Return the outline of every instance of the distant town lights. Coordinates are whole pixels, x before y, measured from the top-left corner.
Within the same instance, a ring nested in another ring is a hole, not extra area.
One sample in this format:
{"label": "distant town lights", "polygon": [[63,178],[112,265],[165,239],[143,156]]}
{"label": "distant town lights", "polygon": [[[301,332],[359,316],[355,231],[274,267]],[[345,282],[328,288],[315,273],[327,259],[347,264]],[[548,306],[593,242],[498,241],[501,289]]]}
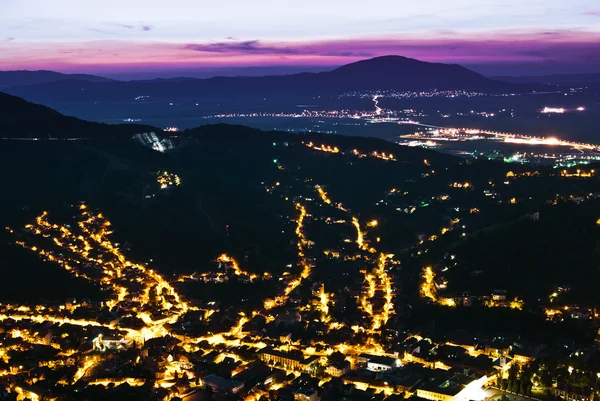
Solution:
{"label": "distant town lights", "polygon": [[565,109],[563,108],[557,108],[549,107],[545,107],[542,111],[542,113],[550,114],[551,113],[561,114],[565,112]]}

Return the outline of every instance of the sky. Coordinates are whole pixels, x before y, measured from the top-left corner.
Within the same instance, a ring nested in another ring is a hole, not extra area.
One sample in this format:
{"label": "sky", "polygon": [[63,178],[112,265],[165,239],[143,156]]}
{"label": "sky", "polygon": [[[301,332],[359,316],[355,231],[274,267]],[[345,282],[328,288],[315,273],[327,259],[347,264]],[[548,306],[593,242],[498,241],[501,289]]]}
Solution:
{"label": "sky", "polygon": [[543,75],[547,74],[600,72],[600,1],[593,0],[319,0],[0,0],[0,70],[45,69],[71,73],[89,73],[127,79],[178,76],[240,75],[253,75],[325,70],[362,59],[393,54],[434,62],[457,63],[487,75]]}

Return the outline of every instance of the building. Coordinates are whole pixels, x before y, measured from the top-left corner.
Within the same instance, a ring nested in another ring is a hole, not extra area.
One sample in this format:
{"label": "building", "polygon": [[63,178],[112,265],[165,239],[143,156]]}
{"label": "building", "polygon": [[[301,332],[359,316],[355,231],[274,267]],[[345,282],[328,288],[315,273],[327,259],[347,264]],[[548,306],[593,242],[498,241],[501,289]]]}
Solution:
{"label": "building", "polygon": [[373,371],[384,371],[394,369],[400,367],[401,363],[400,359],[387,357],[383,356],[377,356],[370,359],[367,363],[367,369]]}
{"label": "building", "polygon": [[454,374],[445,372],[436,378],[426,382],[417,389],[417,396],[428,400],[437,401],[468,401],[482,398],[482,387],[488,382],[488,378],[484,376],[476,380],[468,376],[461,374]]}
{"label": "building", "polygon": [[593,400],[593,390],[587,387],[581,387],[565,384],[559,384],[555,390],[555,394],[562,399],[568,401],[589,401]]}
{"label": "building", "polygon": [[377,372],[389,370],[397,368],[401,366],[401,361],[400,359],[383,356],[379,356],[367,354],[360,354],[357,358],[356,362],[358,366],[366,367],[366,369],[372,371]]}
{"label": "building", "polygon": [[319,400],[317,392],[314,390],[306,388],[301,388],[295,392],[294,395],[294,400],[297,401],[317,401]]}
{"label": "building", "polygon": [[339,377],[343,376],[349,372],[350,370],[350,364],[349,362],[344,360],[345,361],[335,361],[331,362],[329,366],[327,366],[326,371],[327,374],[334,377]]}
{"label": "building", "polygon": [[486,344],[484,348],[484,355],[488,355],[493,357],[508,356],[511,350],[511,349],[510,345],[499,343],[494,343],[492,344]]}
{"label": "building", "polygon": [[117,350],[127,348],[131,345],[131,341],[127,341],[124,336],[119,336],[103,335],[101,334],[92,341],[93,349],[101,351],[112,350]]}
{"label": "building", "polygon": [[284,311],[286,312],[281,313],[276,316],[275,321],[277,324],[282,323],[286,325],[291,325],[297,323],[301,321],[301,317],[299,312],[297,311],[292,312],[288,311]]}
{"label": "building", "polygon": [[500,289],[495,289],[492,293],[492,299],[493,301],[502,302],[506,301],[506,290]]}
{"label": "building", "polygon": [[324,287],[323,283],[319,282],[315,282],[311,287],[311,291],[313,296],[316,297],[318,297],[321,291]]}
{"label": "building", "polygon": [[258,357],[267,364],[272,366],[278,365],[284,368],[282,369],[288,370],[305,371],[315,366],[320,357],[318,356],[312,356],[306,359],[300,352],[299,354],[276,351],[269,347],[267,347],[259,352]]}
{"label": "building", "polygon": [[206,388],[206,387],[210,387],[214,392],[221,392],[235,394],[242,390],[245,385],[241,382],[225,379],[216,375],[212,374],[201,379],[202,386]]}

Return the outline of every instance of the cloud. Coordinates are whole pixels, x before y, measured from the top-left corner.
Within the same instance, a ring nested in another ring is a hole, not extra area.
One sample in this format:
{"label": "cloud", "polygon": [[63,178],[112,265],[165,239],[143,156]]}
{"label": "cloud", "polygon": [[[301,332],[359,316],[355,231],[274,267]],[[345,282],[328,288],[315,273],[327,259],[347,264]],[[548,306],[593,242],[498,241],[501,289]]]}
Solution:
{"label": "cloud", "polygon": [[116,27],[128,29],[132,29],[136,27],[134,25],[118,23],[107,23],[103,25]]}
{"label": "cloud", "polygon": [[232,38],[230,42],[220,42],[204,44],[188,44],[183,47],[187,50],[192,50],[200,52],[227,54],[225,53],[238,54],[269,55],[278,55],[282,56],[289,55],[316,55],[332,57],[368,57],[374,55],[370,52],[362,51],[355,51],[340,49],[328,49],[329,45],[319,46],[323,43],[307,44],[292,44],[283,46],[276,44],[265,45],[258,40],[240,41],[236,41]]}
{"label": "cloud", "polygon": [[551,37],[549,36],[558,37],[561,35],[561,32],[559,31],[543,31],[545,32],[540,32],[540,35],[542,35],[546,37]]}
{"label": "cloud", "polygon": [[119,28],[130,29],[128,30],[134,29],[138,27],[143,31],[149,31],[152,29],[152,25],[145,24],[141,24],[137,26],[135,25],[120,23],[106,23],[103,25],[110,26]]}
{"label": "cloud", "polygon": [[593,16],[600,17],[600,10],[598,11],[592,11],[584,12],[583,15],[589,16]]}
{"label": "cloud", "polygon": [[219,57],[239,60],[278,57],[286,57],[290,59],[310,59],[328,62],[335,58],[342,62],[363,58],[394,54],[430,61],[460,63],[527,61],[537,62],[542,61],[559,60],[565,62],[600,62],[600,34],[573,30],[567,31],[507,32],[476,36],[448,35],[431,39],[423,38],[390,37],[375,39],[326,40],[309,42],[270,42],[255,40],[237,41],[233,40],[210,43],[196,43],[183,45],[183,50],[200,53],[201,58]]}
{"label": "cloud", "polygon": [[13,37],[5,37],[5,41],[10,42],[10,41],[14,41],[16,39]]}
{"label": "cloud", "polygon": [[[142,24],[138,25],[134,25],[121,23],[103,23],[101,27],[90,27],[86,28],[90,31],[99,33],[105,35],[122,36],[124,32],[120,29],[124,29],[131,30],[137,28],[143,31],[150,31],[153,27],[150,25],[146,25]],[[110,29],[112,28],[120,28],[118,29]],[[102,27],[106,27],[106,29],[102,28]]]}
{"label": "cloud", "polygon": [[259,40],[241,41],[235,41],[231,38],[232,42],[222,42],[203,44],[188,44],[183,47],[187,50],[192,50],[200,52],[219,53],[244,53],[267,54],[300,54],[302,50],[298,49],[272,46],[264,46],[260,44]]}
{"label": "cloud", "polygon": [[90,31],[98,33],[105,35],[115,35],[115,32],[112,32],[107,30],[90,27],[86,28]]}

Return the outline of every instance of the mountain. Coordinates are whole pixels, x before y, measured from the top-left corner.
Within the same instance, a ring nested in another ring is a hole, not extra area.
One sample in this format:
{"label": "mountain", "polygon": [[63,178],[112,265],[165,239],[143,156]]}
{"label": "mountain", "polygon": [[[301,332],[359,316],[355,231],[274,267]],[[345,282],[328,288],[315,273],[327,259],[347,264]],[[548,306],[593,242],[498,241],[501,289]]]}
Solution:
{"label": "mountain", "polygon": [[600,84],[600,73],[589,73],[587,74],[562,74],[539,76],[521,76],[515,77],[505,76],[493,77],[492,79],[500,80],[507,82],[524,84],[527,83],[556,84]]}
{"label": "mountain", "polygon": [[466,89],[492,87],[499,84],[481,75],[456,64],[430,63],[399,56],[384,56],[353,63],[340,67],[330,72],[321,74],[340,87],[354,89],[444,89]]}
{"label": "mountain", "polygon": [[98,76],[85,74],[65,74],[57,72],[44,70],[33,71],[19,70],[13,71],[0,71],[0,88],[4,88],[14,86],[34,85],[71,79],[89,82],[110,82],[114,80]]}
{"label": "mountain", "polygon": [[207,79],[167,79],[121,82],[93,82],[78,80],[58,81],[26,86],[17,86],[6,89],[10,93],[34,101],[47,104],[72,101],[130,101],[139,96],[149,96],[160,99],[208,98],[212,100],[222,99],[291,98],[299,96],[336,95],[347,91],[384,90],[421,90],[438,89],[442,90],[459,89],[494,92],[527,90],[526,88],[513,84],[493,80],[455,64],[429,63],[399,56],[383,56],[346,65],[327,72],[257,77],[215,77]]}
{"label": "mountain", "polygon": [[64,138],[97,138],[128,136],[140,133],[153,131],[157,133],[160,129],[149,126],[126,124],[114,125],[84,121],[74,117],[65,116],[48,107],[28,102],[23,99],[0,92],[0,132],[2,137],[21,138],[45,137]]}

